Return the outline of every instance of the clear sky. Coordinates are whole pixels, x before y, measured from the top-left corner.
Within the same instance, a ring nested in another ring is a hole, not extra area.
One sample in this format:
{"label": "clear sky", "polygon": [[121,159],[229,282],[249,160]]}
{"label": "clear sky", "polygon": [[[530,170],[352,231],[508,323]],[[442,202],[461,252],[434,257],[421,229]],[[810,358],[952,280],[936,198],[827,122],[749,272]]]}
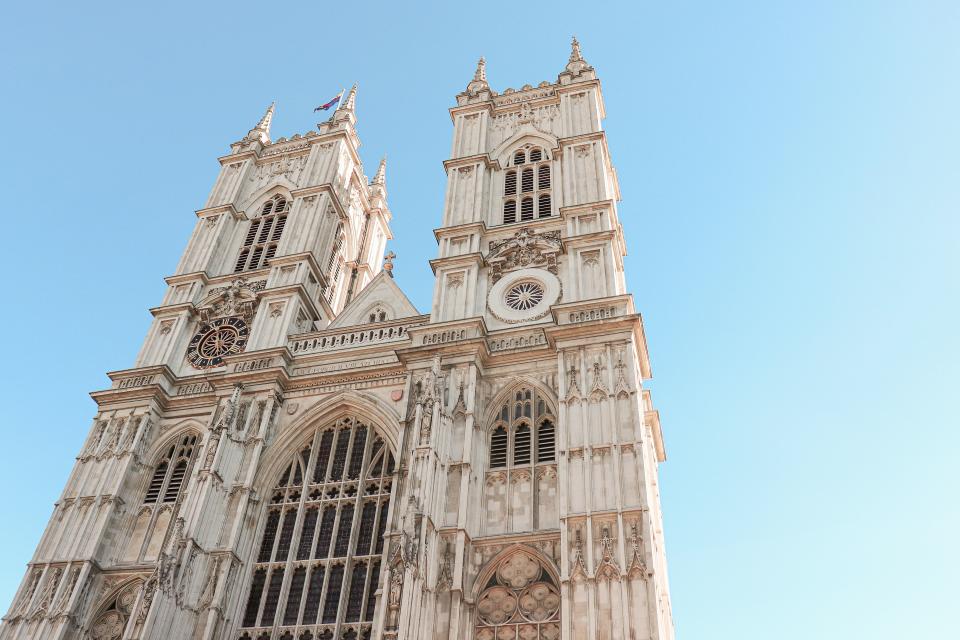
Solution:
{"label": "clear sky", "polygon": [[109,386],[104,372],[130,367],[166,285],[218,171],[217,159],[277,100],[273,137],[307,132],[318,122],[311,109],[356,81],[361,152],[369,171],[386,152],[398,280],[420,310],[428,310],[432,283],[427,261],[437,253],[431,229],[439,224],[451,127],[447,112],[483,54],[495,90],[557,79],[574,32],[603,83],[610,146],[622,189],[621,217],[628,244],[628,284],[645,321],[655,378],[648,383],[661,414],[669,460],[660,468],[675,624],[681,640],[955,638],[960,569],[958,500],[960,344],[958,337],[958,209],[960,205],[960,4],[954,1],[644,2],[616,5],[594,2],[445,3],[414,8],[406,3],[116,3],[6,3],[0,16],[3,224],[3,278],[0,485],[0,609],[6,610],[96,411],[87,393]]}

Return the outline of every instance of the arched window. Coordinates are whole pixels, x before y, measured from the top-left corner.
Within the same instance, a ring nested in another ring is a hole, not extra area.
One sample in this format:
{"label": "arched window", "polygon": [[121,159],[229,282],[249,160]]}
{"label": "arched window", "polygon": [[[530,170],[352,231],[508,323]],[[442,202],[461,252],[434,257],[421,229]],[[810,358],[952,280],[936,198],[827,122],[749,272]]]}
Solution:
{"label": "arched window", "polygon": [[238,272],[256,269],[267,266],[276,253],[278,243],[282,235],[290,205],[284,197],[278,194],[264,204],[258,217],[252,220],[239,255],[236,262],[234,271]]}
{"label": "arched window", "polygon": [[389,447],[374,428],[352,418],[343,418],[315,432],[310,443],[296,455],[271,494],[265,523],[256,552],[250,589],[241,622],[246,631],[240,638],[279,640],[287,637],[306,638],[330,638],[340,624],[340,638],[369,638],[372,630],[394,463]]}
{"label": "arched window", "polygon": [[505,426],[499,426],[494,429],[491,436],[490,455],[490,464],[491,468],[505,467],[507,462],[508,436]]}
{"label": "arched window", "polygon": [[535,558],[521,551],[504,560],[486,583],[477,601],[477,620],[474,637],[478,640],[497,640],[503,638],[537,638],[554,640],[560,638],[560,606],[561,600],[557,583],[549,571]]}
{"label": "arched window", "polygon": [[[519,169],[509,169],[504,175],[503,224],[511,224],[517,222],[517,210],[519,205],[520,213],[519,221],[529,221],[535,218],[545,218],[552,215],[551,181],[551,166],[545,152],[540,148],[528,145],[513,155],[513,165]],[[525,196],[518,204],[516,197],[518,193],[518,177],[519,179],[519,193]]]}
{"label": "arched window", "polygon": [[507,200],[504,204],[503,220],[504,224],[508,224],[516,222],[516,206],[517,204],[515,200]]}
{"label": "arched window", "polygon": [[545,400],[532,388],[524,387],[511,394],[511,398],[504,402],[492,429],[490,444],[490,469],[503,468],[508,466],[515,467],[555,461],[555,419]]}
{"label": "arched window", "polygon": [[342,253],[345,239],[343,222],[339,220],[333,237],[333,242],[326,267],[326,282],[323,286],[322,291],[328,301],[331,302],[335,294],[341,276],[343,259]]}
{"label": "arched window", "polygon": [[140,509],[137,514],[132,533],[122,560],[129,562],[142,562],[156,560],[161,549],[169,525],[174,519],[186,481],[195,459],[197,446],[197,434],[189,433],[179,437],[166,448],[162,457],[155,466]]}
{"label": "arched window", "polygon": [[516,195],[517,179],[517,175],[516,171],[507,171],[505,178],[505,186],[504,191],[505,195]]}
{"label": "arched window", "polygon": [[533,198],[528,197],[523,199],[521,203],[521,220],[524,221],[532,220],[534,211],[534,204]]}
{"label": "arched window", "polygon": [[540,194],[538,201],[538,217],[542,217],[541,218],[550,216],[551,206],[551,198],[550,194]]}

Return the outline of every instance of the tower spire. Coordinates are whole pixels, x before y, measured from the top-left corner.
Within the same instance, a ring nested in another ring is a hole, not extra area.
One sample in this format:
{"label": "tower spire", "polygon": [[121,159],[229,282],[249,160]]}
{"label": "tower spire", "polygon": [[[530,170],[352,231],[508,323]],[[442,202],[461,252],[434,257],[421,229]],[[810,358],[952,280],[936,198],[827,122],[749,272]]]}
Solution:
{"label": "tower spire", "polygon": [[246,137],[251,140],[258,140],[265,145],[270,142],[270,127],[275,111],[275,102],[274,100],[254,128],[249,131]]}

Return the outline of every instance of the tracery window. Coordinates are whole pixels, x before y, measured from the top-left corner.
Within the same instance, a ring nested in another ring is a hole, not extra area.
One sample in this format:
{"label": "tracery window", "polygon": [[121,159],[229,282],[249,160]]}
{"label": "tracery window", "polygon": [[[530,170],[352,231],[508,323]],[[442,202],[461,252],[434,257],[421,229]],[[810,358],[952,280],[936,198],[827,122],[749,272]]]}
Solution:
{"label": "tracery window", "polygon": [[560,597],[556,580],[542,564],[530,555],[521,552],[511,556],[502,563],[491,577],[477,601],[477,617],[475,636],[477,640],[528,639],[556,640],[560,635]]}
{"label": "tracery window", "polygon": [[490,469],[524,466],[555,461],[555,418],[552,410],[543,398],[532,388],[524,387],[516,391],[503,405],[491,430],[490,443]]}
{"label": "tracery window", "polygon": [[519,221],[528,221],[537,218],[544,218],[552,215],[551,181],[551,167],[544,151],[537,147],[528,147],[516,151],[512,159],[512,167],[508,169],[504,175],[503,224],[518,222],[517,214],[519,209]]}
{"label": "tracery window", "polygon": [[188,433],[181,436],[166,448],[161,458],[155,466],[140,509],[123,559],[129,562],[147,562],[156,560],[170,524],[173,519],[196,455],[198,436],[194,433]]}
{"label": "tracery window", "polygon": [[234,271],[238,272],[256,269],[267,266],[276,253],[278,243],[282,235],[290,205],[288,201],[281,195],[277,195],[264,204],[258,217],[252,220],[239,255],[236,262]]}
{"label": "tracery window", "polygon": [[297,454],[272,493],[255,560],[248,598],[243,612],[241,640],[283,640],[290,638],[361,640],[371,636],[394,463],[389,447],[374,428],[348,416],[317,430],[310,443]]}

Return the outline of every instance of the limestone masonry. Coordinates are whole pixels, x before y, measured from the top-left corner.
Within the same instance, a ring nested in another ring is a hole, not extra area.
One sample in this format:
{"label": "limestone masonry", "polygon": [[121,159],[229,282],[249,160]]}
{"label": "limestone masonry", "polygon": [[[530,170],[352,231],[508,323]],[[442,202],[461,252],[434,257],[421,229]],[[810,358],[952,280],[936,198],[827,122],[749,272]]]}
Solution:
{"label": "limestone masonry", "polygon": [[393,280],[385,161],[368,180],[358,156],[354,87],[317,131],[271,141],[273,106],[244,138],[232,145],[193,232],[132,369],[110,372],[111,388],[92,394],[98,406],[90,433],[0,629],[0,639],[160,640],[461,640],[670,640],[673,636],[657,469],[665,457],[658,415],[641,383],[651,375],[641,318],[624,281],[625,240],[618,218],[619,187],[606,142],[601,85],[574,40],[570,60],[555,82],[496,93],[487,84],[484,60],[450,112],[454,132],[438,246],[432,307],[420,314]]}

